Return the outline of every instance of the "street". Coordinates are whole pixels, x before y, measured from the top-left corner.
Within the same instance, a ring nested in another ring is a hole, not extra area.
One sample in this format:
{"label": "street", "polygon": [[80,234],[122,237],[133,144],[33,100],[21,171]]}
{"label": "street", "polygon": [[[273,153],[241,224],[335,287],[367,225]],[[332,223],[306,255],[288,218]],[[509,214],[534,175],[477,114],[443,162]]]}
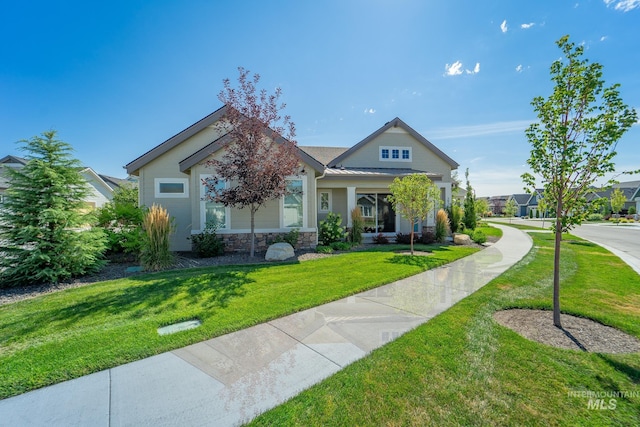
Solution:
{"label": "street", "polygon": [[[571,234],[596,243],[618,256],[630,265],[640,275],[640,223],[623,225],[617,225],[605,223],[586,223],[571,230]],[[511,223],[528,225],[538,227],[542,227],[543,223],[541,219],[497,218],[492,218],[490,220],[507,224]],[[551,224],[552,220],[546,219],[543,227],[548,228]]]}

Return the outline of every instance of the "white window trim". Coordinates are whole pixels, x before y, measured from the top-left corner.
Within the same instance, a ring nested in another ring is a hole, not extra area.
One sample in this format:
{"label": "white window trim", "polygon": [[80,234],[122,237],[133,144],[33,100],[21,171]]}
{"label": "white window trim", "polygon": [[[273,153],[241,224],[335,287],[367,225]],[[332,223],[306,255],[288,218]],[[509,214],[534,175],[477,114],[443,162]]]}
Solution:
{"label": "white window trim", "polygon": [[[412,162],[412,147],[398,146],[379,146],[379,161],[388,162]],[[403,150],[409,150],[409,159],[402,159],[402,154]],[[389,151],[389,158],[382,158],[382,153],[383,149]],[[393,158],[393,150],[399,150],[399,158]]]}
{"label": "white window trim", "polygon": [[[189,184],[187,178],[154,178],[154,194],[156,199],[163,198],[189,198]],[[168,183],[172,184],[175,183],[179,183],[183,184],[184,191],[181,193],[160,193],[160,183]]]}
{"label": "white window trim", "polygon": [[281,229],[291,230],[295,228],[302,229],[306,229],[308,222],[308,199],[307,182],[307,178],[305,174],[300,176],[291,176],[284,178],[287,180],[302,180],[302,200],[303,210],[302,227],[285,227],[284,222],[284,206],[285,196],[281,197],[280,204],[279,214],[280,220],[280,225]]}
{"label": "white window trim", "polygon": [[[330,189],[321,189],[323,190],[318,190],[318,212],[325,213],[331,212],[332,210],[332,190]],[[322,209],[321,204],[321,196],[324,192],[328,194],[328,209]]]}
{"label": "white window trim", "polygon": [[[206,194],[205,190],[206,188],[202,181],[206,179],[212,178],[215,176],[211,174],[201,174],[200,177],[200,224],[201,230],[206,230],[206,204],[207,202],[204,198]],[[226,219],[224,227],[221,227],[217,230],[229,230],[230,228],[231,217],[230,216],[231,208],[225,205],[225,219]],[[225,188],[228,188],[228,182],[225,181]]]}

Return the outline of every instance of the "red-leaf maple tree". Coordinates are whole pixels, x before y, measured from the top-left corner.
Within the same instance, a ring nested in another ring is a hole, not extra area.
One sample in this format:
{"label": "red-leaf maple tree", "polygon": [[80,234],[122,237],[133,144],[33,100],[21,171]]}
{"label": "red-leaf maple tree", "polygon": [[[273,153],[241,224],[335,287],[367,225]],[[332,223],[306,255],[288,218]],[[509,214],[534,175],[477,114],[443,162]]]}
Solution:
{"label": "red-leaf maple tree", "polygon": [[[255,213],[269,201],[281,198],[289,193],[286,177],[300,173],[300,160],[295,139],[295,126],[288,115],[280,115],[286,104],[280,102],[281,90],[278,86],[271,95],[264,88],[258,91],[256,87],[260,79],[259,74],[250,75],[250,71],[239,66],[238,88],[233,88],[229,79],[223,79],[224,88],[217,97],[227,106],[221,125],[227,131],[225,138],[229,140],[224,154],[218,159],[211,159],[206,164],[215,170],[215,178],[205,183],[209,188],[209,199],[223,205],[242,209],[248,207],[250,211],[251,245],[249,254],[253,257],[255,253]],[[227,182],[226,188],[220,188],[217,184],[221,181]]]}

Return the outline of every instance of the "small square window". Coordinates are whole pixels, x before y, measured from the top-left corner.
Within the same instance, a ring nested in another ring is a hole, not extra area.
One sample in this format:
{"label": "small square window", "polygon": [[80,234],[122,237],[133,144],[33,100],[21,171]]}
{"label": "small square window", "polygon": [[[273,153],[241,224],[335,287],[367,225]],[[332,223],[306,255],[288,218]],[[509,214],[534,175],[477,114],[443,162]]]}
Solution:
{"label": "small square window", "polygon": [[399,149],[393,149],[392,152],[392,158],[395,159],[399,159]]}
{"label": "small square window", "polygon": [[386,159],[390,158],[389,157],[389,149],[384,149],[384,147],[381,151],[381,158]]}
{"label": "small square window", "polygon": [[410,151],[407,149],[403,149],[402,152],[402,159],[406,160],[410,159]]}

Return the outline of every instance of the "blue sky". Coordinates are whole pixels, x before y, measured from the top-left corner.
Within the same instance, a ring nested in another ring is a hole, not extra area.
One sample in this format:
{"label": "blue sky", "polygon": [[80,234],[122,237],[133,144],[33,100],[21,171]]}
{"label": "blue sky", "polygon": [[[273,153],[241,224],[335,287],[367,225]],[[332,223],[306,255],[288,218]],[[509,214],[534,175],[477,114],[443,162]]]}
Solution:
{"label": "blue sky", "polygon": [[[262,75],[261,86],[270,91],[279,85],[296,129],[299,145],[352,146],[397,115],[460,164],[459,176],[469,167],[471,183],[479,196],[522,192],[521,174],[525,171],[530,148],[523,131],[536,117],[530,104],[532,97],[551,93],[549,66],[561,54],[554,42],[567,33],[575,43],[584,43],[587,58],[603,65],[606,84],[620,83],[623,101],[640,110],[640,0],[436,1],[403,0],[251,1],[152,1],[134,0],[99,2],[25,0],[20,2],[5,1],[0,19],[0,156],[21,154],[15,142],[54,128],[60,138],[73,146],[77,158],[100,173],[125,178],[124,165],[221,106],[218,96],[224,78],[236,79],[238,65]],[[619,141],[616,162],[619,170],[640,169],[640,125],[636,125]]]}

